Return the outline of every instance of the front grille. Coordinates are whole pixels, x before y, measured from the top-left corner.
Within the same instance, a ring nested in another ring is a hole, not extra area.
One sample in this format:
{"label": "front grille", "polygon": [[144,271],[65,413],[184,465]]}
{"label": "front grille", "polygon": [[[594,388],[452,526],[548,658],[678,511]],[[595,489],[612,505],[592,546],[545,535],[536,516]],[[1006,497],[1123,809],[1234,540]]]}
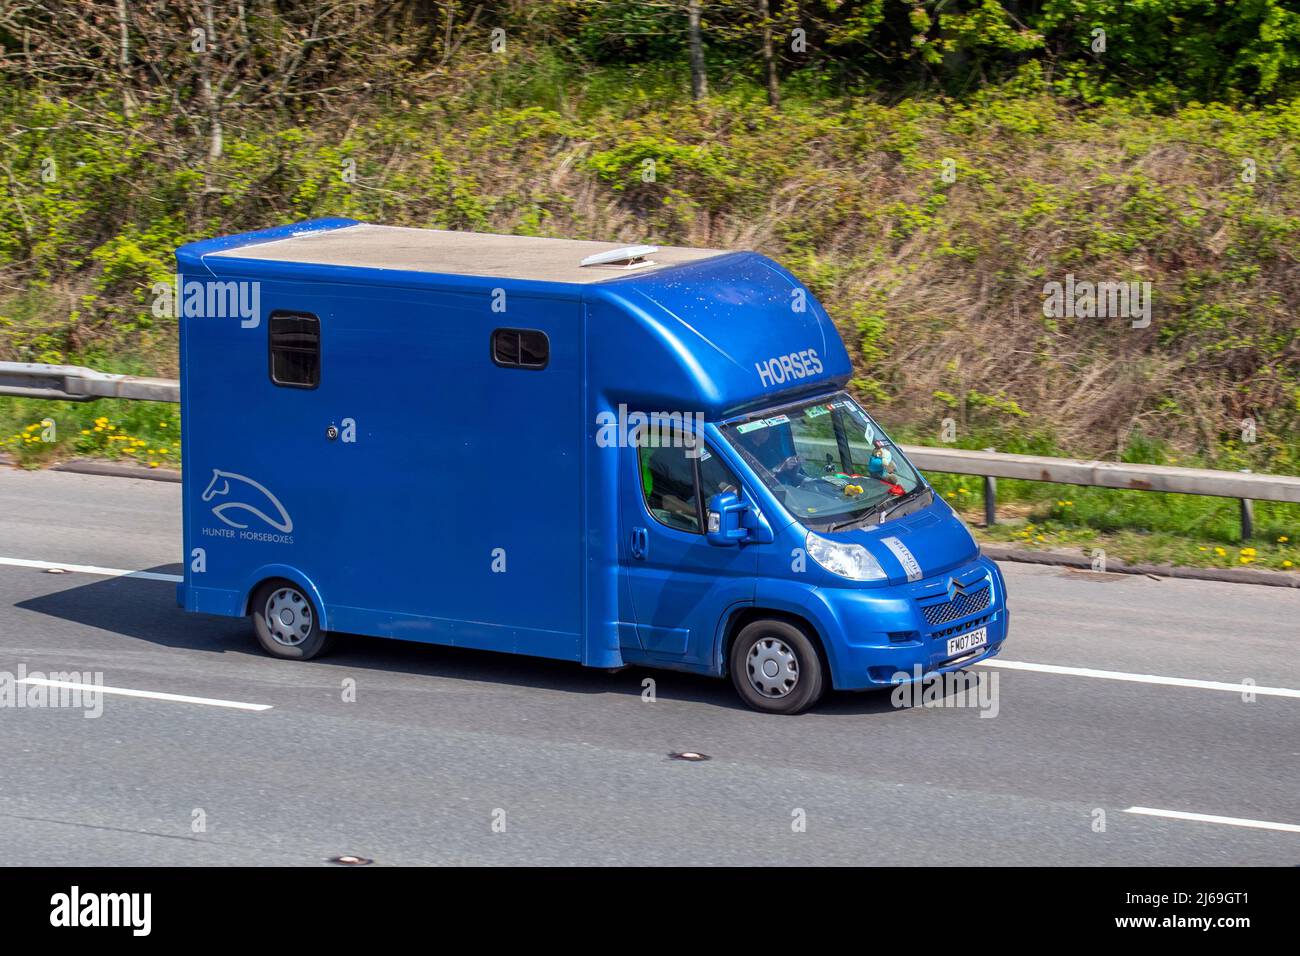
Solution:
{"label": "front grille", "polygon": [[935,640],[943,639],[957,634],[964,633],[987,624],[992,621],[994,615],[990,614],[978,618],[970,619],[955,625],[930,632],[929,637]]}
{"label": "front grille", "polygon": [[991,586],[986,583],[975,590],[957,593],[952,600],[922,605],[921,609],[928,626],[938,626],[981,612],[989,607],[991,599]]}

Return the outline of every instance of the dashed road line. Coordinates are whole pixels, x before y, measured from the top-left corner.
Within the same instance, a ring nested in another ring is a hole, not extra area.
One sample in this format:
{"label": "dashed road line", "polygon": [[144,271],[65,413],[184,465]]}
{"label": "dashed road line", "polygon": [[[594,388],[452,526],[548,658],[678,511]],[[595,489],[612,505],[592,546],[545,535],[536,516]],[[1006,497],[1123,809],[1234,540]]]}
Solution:
{"label": "dashed road line", "polygon": [[65,571],[111,577],[128,577],[177,583],[184,579],[178,575],[156,572],[121,569],[47,561],[42,561],[5,557],[0,557],[0,565],[45,570]]}
{"label": "dashed road line", "polygon": [[185,703],[249,711],[264,711],[272,709],[272,705],[260,704],[132,689],[110,687],[78,682],[53,680],[42,678],[29,677],[15,681],[16,684],[23,684],[62,688],[87,692],[181,703]]}
{"label": "dashed road line", "polygon": [[1046,664],[995,659],[977,662],[974,666],[1030,671],[1051,674],[1179,687],[1224,691],[1242,694],[1300,699],[1300,689],[1258,686],[1245,680],[1235,683],[1143,674]]}
{"label": "dashed road line", "polygon": [[1196,822],[1211,823],[1232,826],[1284,832],[1300,833],[1300,825],[1188,812],[1135,806],[1127,808],[1122,812],[1133,814]]}

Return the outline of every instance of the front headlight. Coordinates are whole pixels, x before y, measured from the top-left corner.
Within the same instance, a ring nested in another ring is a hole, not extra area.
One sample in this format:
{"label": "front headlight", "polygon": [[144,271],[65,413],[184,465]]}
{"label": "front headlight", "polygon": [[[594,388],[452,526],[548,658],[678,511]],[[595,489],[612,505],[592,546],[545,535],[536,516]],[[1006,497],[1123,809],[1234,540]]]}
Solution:
{"label": "front headlight", "polygon": [[820,536],[808,531],[804,549],[821,567],[834,574],[853,580],[866,581],[887,579],[887,575],[879,563],[869,551],[860,544],[837,542]]}

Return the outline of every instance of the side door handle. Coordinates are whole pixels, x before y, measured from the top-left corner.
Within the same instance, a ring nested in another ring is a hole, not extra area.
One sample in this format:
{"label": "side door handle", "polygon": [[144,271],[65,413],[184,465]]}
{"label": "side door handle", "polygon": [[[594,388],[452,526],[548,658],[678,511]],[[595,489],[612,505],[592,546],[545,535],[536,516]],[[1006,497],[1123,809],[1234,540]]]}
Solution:
{"label": "side door handle", "polygon": [[633,557],[639,560],[645,560],[648,550],[648,533],[646,528],[642,527],[634,527],[631,533],[631,552]]}

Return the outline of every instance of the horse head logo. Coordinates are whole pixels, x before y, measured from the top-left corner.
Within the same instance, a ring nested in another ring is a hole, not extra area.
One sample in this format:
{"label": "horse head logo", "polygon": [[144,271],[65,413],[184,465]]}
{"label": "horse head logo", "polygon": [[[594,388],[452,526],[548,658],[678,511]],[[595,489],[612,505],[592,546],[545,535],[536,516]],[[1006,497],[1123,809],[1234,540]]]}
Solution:
{"label": "horse head logo", "polygon": [[[264,486],[250,478],[214,468],[210,482],[202,495],[202,501],[209,502],[216,498],[227,498],[231,499],[214,506],[211,512],[224,523],[233,528],[246,529],[248,525],[231,516],[230,512],[250,514],[260,519],[269,526],[285,534],[291,533],[293,528],[292,520],[279,500]],[[278,514],[278,520],[270,515]]]}

